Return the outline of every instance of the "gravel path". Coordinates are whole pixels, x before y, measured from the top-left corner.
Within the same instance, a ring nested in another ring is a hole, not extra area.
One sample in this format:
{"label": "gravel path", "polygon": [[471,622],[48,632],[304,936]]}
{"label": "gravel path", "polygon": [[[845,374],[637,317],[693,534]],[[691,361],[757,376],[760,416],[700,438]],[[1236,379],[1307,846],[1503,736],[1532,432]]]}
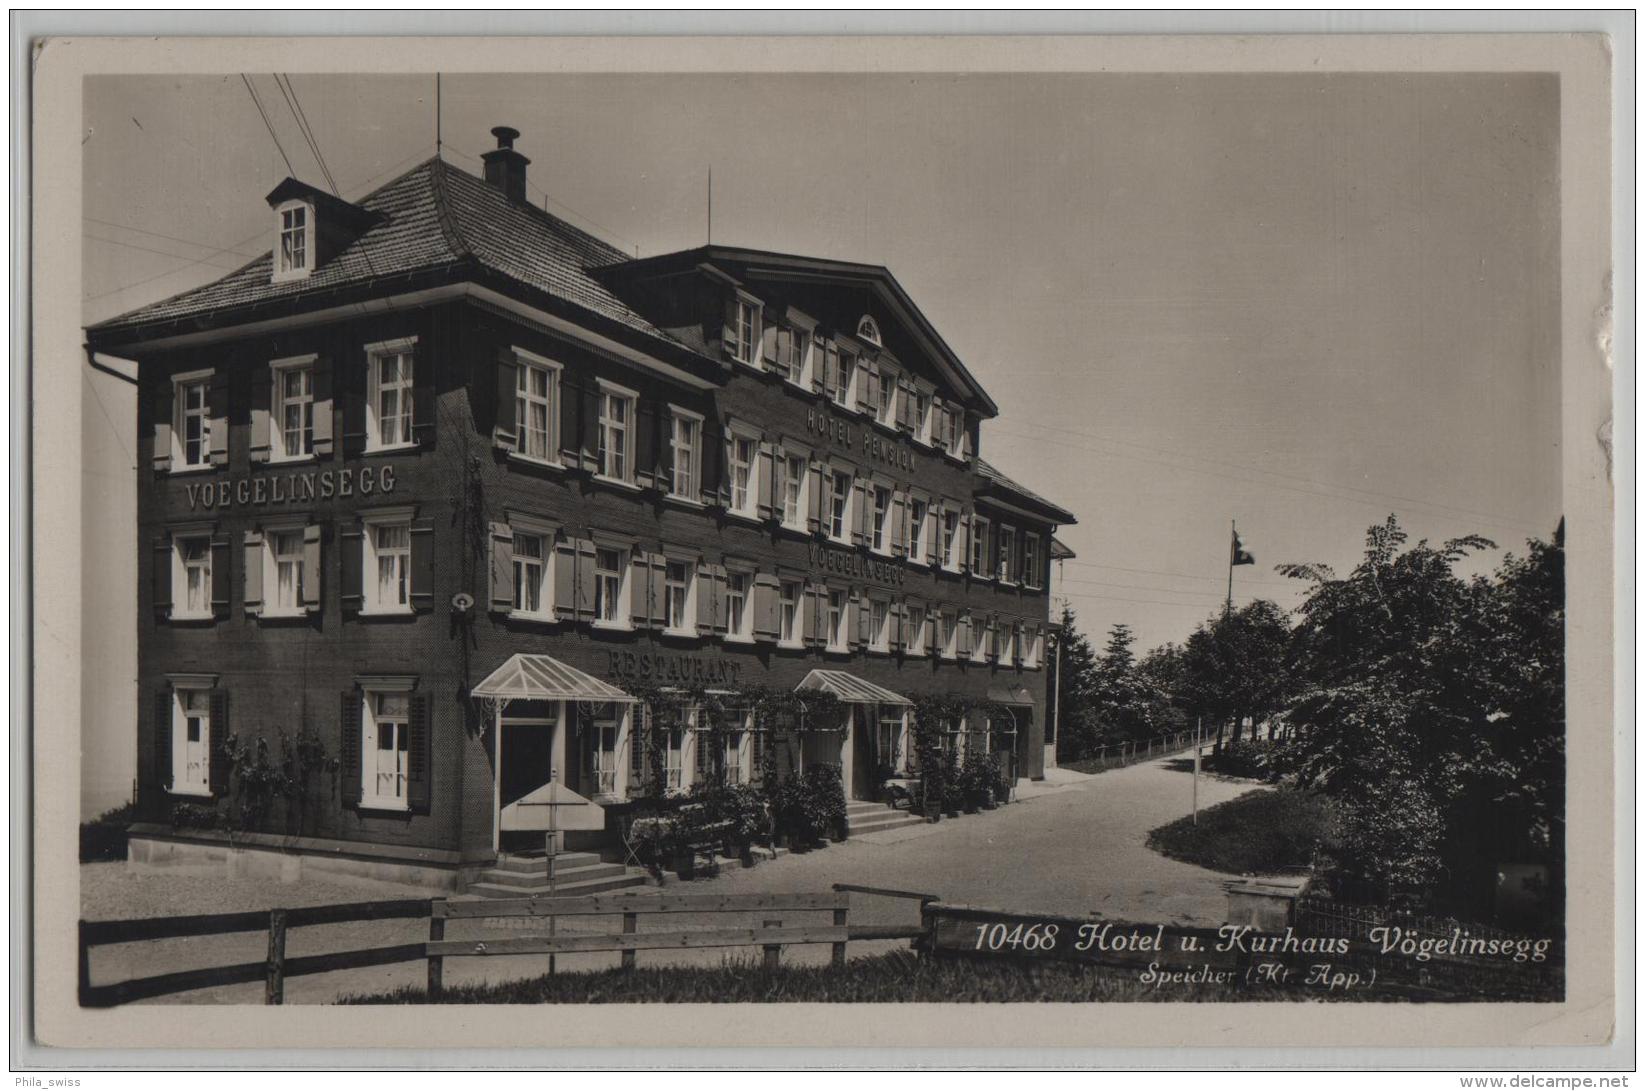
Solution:
{"label": "gravel path", "polygon": [[[667,886],[666,890],[714,893],[819,891],[839,882],[929,892],[947,901],[1055,914],[1216,925],[1225,921],[1224,875],[1163,857],[1145,848],[1147,831],[1188,813],[1192,794],[1186,761],[1167,757],[1061,784],[998,810],[785,856],[750,869],[728,868],[715,878]],[[224,877],[219,871],[177,869],[140,873],[111,862],[81,867],[83,915],[88,919],[143,917],[429,896],[427,888],[335,876],[284,885],[274,880]],[[265,932],[100,947],[93,952],[92,979],[97,983],[197,967],[259,961],[267,954]],[[302,928],[289,932],[287,951],[292,956],[423,941],[427,936],[427,921],[386,921]],[[372,992],[423,983],[425,966],[420,962],[288,979],[287,1003],[326,1003],[345,993]],[[446,959],[445,981],[454,984],[531,976],[547,970],[546,955]],[[755,926],[774,914],[641,916],[640,931]],[[915,902],[853,894],[852,923],[912,923],[919,919]],[[758,952],[735,950],[640,952],[641,964],[708,964],[757,958]],[[262,1003],[262,985],[255,984],[202,990],[160,999],[156,1002]],[[518,935],[521,926],[541,929],[537,922],[448,922],[447,939]],[[1232,799],[1257,787],[1253,782],[1201,777],[1201,808]],[[556,966],[567,971],[615,966],[618,955],[560,956]],[[828,960],[827,945],[785,949],[784,962],[815,963]],[[613,923],[601,917],[562,921],[561,933],[608,931]],[[853,957],[907,945],[897,942],[852,944]],[[785,925],[826,924],[827,914],[787,914]]]}

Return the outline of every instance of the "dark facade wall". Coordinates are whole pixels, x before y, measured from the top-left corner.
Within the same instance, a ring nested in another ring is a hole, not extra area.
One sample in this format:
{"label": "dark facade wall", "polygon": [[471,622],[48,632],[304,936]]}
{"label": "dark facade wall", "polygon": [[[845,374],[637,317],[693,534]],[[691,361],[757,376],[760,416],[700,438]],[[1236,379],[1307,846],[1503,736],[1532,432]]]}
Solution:
{"label": "dark facade wall", "polygon": [[[942,498],[969,501],[977,480],[964,465],[854,415],[823,407],[822,398],[740,365],[728,365],[726,385],[714,392],[694,392],[472,304],[451,304],[415,312],[357,319],[298,333],[142,358],[139,433],[149,442],[158,392],[174,373],[210,366],[230,374],[228,465],[197,474],[156,473],[145,459],[139,468],[139,799],[146,818],[166,822],[176,798],[163,791],[153,697],[175,672],[214,673],[229,696],[229,730],[268,738],[278,758],[277,733],[313,727],[332,756],[341,754],[341,700],[361,675],[411,674],[432,703],[431,801],[426,814],[365,814],[340,798],[340,781],[326,780],[300,831],[309,836],[460,851],[468,858],[484,858],[493,843],[492,740],[465,691],[516,652],[543,652],[617,684],[658,656],[716,661],[739,684],[791,688],[815,668],[845,669],[901,693],[944,692],[982,697],[1001,683],[1026,686],[1036,705],[1018,750],[1023,775],[1042,774],[1046,671],[865,652],[841,654],[592,629],[584,623],[520,621],[489,611],[487,524],[513,511],[539,516],[575,538],[601,532],[633,538],[647,551],[687,551],[714,565],[732,557],[779,574],[1045,622],[1047,594],[885,560],[878,574],[848,578],[818,565],[810,538],[593,481],[586,474],[526,464],[494,446],[498,354],[512,345],[550,358],[564,366],[564,393],[573,398],[596,374],[640,391],[642,404],[681,404],[706,416],[709,442],[717,442],[715,423],[731,416],[756,426],[771,441],[798,440],[819,456],[836,455]],[[433,522],[433,582],[427,610],[407,619],[361,619],[342,610],[339,532],[364,506],[416,504],[416,518]],[[366,343],[416,334],[418,379],[430,378],[437,425],[422,449],[379,456],[344,456],[342,402],[364,377]],[[333,368],[335,452],[306,465],[267,467],[250,462],[250,408],[254,382],[267,382],[269,359],[318,352]],[[245,613],[242,537],[272,515],[301,511],[323,527],[321,610],[295,621],[258,620]],[[209,624],[158,621],[152,603],[154,544],[171,524],[202,521],[230,543],[229,616]],[[311,472],[372,469],[394,467],[393,493],[244,506],[233,499],[239,480]],[[227,481],[231,503],[223,508],[191,505],[188,487]],[[477,605],[465,621],[449,605],[459,591],[472,595]],[[1047,566],[1051,527],[1019,523],[1042,534],[1041,571]],[[907,452],[904,466],[885,456],[887,449]],[[847,429],[817,430],[819,416]]]}

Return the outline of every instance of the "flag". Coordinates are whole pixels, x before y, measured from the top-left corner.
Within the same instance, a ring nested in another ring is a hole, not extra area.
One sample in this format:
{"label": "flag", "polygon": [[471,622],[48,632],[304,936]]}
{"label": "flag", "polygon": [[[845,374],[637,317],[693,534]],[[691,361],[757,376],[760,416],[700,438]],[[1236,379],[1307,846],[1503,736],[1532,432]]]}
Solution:
{"label": "flag", "polygon": [[1244,550],[1242,542],[1236,531],[1232,534],[1230,566],[1255,565],[1254,555]]}

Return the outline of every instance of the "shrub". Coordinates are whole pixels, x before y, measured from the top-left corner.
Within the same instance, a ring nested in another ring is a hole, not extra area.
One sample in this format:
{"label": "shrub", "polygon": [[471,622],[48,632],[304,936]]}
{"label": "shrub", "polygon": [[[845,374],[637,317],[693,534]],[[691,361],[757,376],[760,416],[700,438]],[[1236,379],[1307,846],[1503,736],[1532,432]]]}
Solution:
{"label": "shrub", "polygon": [[79,835],[79,858],[82,863],[125,859],[127,848],[127,832],[129,826],[136,816],[135,804],[128,803],[104,813],[91,821],[81,823]]}
{"label": "shrub", "polygon": [[1189,816],[1152,830],[1148,837],[1148,847],[1166,856],[1218,871],[1240,874],[1272,873],[1292,867],[1306,867],[1322,862],[1337,848],[1339,823],[1333,805],[1323,795],[1296,789],[1257,790],[1201,812],[1197,826]]}
{"label": "shrub", "polygon": [[223,815],[213,804],[184,803],[174,805],[171,818],[174,829],[216,829],[224,825]]}
{"label": "shrub", "polygon": [[813,810],[820,827],[819,833],[846,830],[847,806],[841,771],[835,766],[823,764],[813,766],[804,772],[804,781],[808,806]]}
{"label": "shrub", "polygon": [[1270,760],[1273,750],[1273,744],[1244,739],[1237,742],[1224,745],[1220,752],[1208,755],[1204,760],[1204,769],[1225,776],[1270,780],[1278,779]]}

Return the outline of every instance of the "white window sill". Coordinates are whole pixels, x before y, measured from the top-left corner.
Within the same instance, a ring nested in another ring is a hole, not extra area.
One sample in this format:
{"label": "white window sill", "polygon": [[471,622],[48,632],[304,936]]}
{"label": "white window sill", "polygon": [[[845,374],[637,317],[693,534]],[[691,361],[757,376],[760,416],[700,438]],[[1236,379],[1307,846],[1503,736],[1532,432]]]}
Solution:
{"label": "white window sill", "polygon": [[871,546],[870,551],[872,554],[889,559],[894,559],[894,553],[888,549],[877,546]]}
{"label": "white window sill", "polygon": [[927,653],[922,650],[906,650],[904,654],[908,658],[925,658]]}
{"label": "white window sill", "polygon": [[207,799],[212,798],[212,794],[208,787],[202,786],[174,786],[167,789],[169,795],[200,799]]}
{"label": "white window sill", "polygon": [[403,800],[366,798],[361,800],[359,804],[359,809],[379,812],[398,813],[404,813],[409,811],[409,804]]}
{"label": "white window sill", "polygon": [[779,650],[788,651],[804,651],[806,647],[805,642],[798,640],[779,640],[776,645]]}
{"label": "white window sill", "polygon": [[891,649],[888,647],[872,646],[867,649],[870,654],[878,656],[891,656]]}
{"label": "white window sill", "polygon": [[753,645],[755,642],[753,635],[727,634],[722,637],[722,641],[727,644],[746,645]]}
{"label": "white window sill", "polygon": [[805,526],[786,523],[779,523],[778,529],[787,534],[800,537],[809,538],[815,533]]}
{"label": "white window sill", "polygon": [[634,482],[609,476],[602,473],[597,472],[592,476],[595,481],[625,490],[637,493],[641,491],[639,486]]}
{"label": "white window sill", "polygon": [[287,620],[303,618],[307,616],[307,610],[298,608],[286,608],[272,609],[264,608],[258,616],[265,620]]}
{"label": "white window sill", "polygon": [[847,656],[851,654],[851,648],[844,646],[836,646],[830,645],[823,648],[826,655]]}
{"label": "white window sill", "polygon": [[631,623],[616,621],[595,619],[591,624],[593,629],[618,632],[630,632],[634,630]]}
{"label": "white window sill", "polygon": [[214,616],[212,612],[179,612],[174,609],[168,620],[175,622],[196,622],[213,620]]}
{"label": "white window sill", "polygon": [[218,468],[215,464],[209,462],[200,464],[189,465],[179,464],[175,459],[169,473],[173,475],[184,475],[208,472]]}
{"label": "white window sill", "polygon": [[832,535],[826,535],[826,541],[830,544],[837,545],[842,547],[849,548],[853,548],[853,543],[848,539],[836,537]]}
{"label": "white window sill", "polygon": [[414,441],[385,445],[368,445],[362,453],[367,456],[393,454],[418,449],[420,444]]}
{"label": "white window sill", "polygon": [[393,617],[414,616],[414,610],[409,605],[398,607],[363,607],[359,612],[360,617]]}
{"label": "white window sill", "polygon": [[520,452],[511,450],[507,453],[509,461],[519,462],[527,465],[560,471],[566,469],[564,463],[558,460],[528,455]]}
{"label": "white window sill", "polygon": [[664,637],[680,639],[696,639],[700,636],[696,629],[666,628],[661,632]]}
{"label": "white window sill", "polygon": [[670,492],[662,497],[666,502],[694,509],[701,510],[707,506],[699,499]]}
{"label": "white window sill", "polygon": [[728,507],[726,511],[727,516],[748,523],[758,525],[763,522],[757,514],[746,511]]}
{"label": "white window sill", "polygon": [[306,454],[294,455],[275,455],[271,453],[266,462],[271,465],[282,465],[297,464],[317,461],[317,456],[311,452]]}
{"label": "white window sill", "polygon": [[510,610],[506,616],[511,620],[541,624],[557,624],[560,620],[555,614],[544,612],[533,612]]}

